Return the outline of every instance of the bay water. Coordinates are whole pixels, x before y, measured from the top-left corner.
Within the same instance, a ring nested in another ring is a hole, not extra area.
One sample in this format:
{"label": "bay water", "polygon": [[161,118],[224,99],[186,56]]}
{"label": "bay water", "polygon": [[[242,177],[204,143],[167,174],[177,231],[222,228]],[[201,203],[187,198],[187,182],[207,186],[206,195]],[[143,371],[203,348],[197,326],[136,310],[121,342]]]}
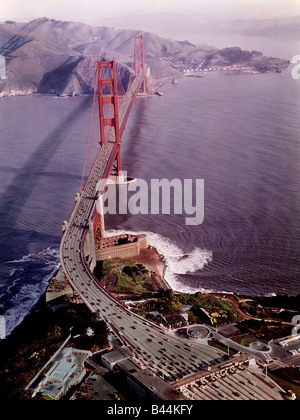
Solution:
{"label": "bay water", "polygon": [[[150,183],[152,179],[204,179],[204,222],[197,226],[186,226],[185,215],[109,215],[106,219],[106,228],[115,231],[147,232],[150,244],[157,247],[167,262],[167,280],[173,289],[184,292],[208,291],[236,293],[248,295],[300,294],[300,199],[300,81],[292,78],[291,67],[279,74],[227,76],[222,72],[210,72],[206,78],[182,78],[178,84],[166,83],[161,89],[165,95],[137,99],[123,137],[122,154],[123,168],[131,176],[145,180]],[[62,222],[67,219],[73,207],[75,194],[79,191],[87,142],[93,97],[57,98],[51,96],[33,95],[0,99],[0,233],[0,313],[5,316],[8,335],[28,313],[45,290],[52,276],[59,268],[59,249]],[[99,148],[99,123],[95,115],[87,157],[87,174]]]}

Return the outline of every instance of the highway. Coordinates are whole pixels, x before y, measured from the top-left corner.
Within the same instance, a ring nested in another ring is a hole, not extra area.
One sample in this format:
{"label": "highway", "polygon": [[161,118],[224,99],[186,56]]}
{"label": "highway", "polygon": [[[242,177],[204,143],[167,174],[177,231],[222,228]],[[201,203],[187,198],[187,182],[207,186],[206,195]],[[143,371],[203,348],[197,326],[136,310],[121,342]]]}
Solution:
{"label": "highway", "polygon": [[[186,372],[200,369],[200,364],[203,363],[203,368],[212,361],[223,357],[224,353],[216,349],[204,345],[194,344],[192,349],[178,339],[161,328],[132,313],[102,287],[91,271],[85,257],[84,244],[89,222],[92,217],[98,193],[96,189],[98,181],[106,177],[108,164],[112,158],[116,144],[114,140],[114,130],[111,130],[108,140],[101,148],[97,156],[92,169],[81,194],[78,197],[68,222],[68,226],[63,234],[60,247],[60,258],[63,270],[69,282],[89,308],[91,311],[99,313],[109,326],[124,343],[133,349],[143,365],[154,368],[164,377],[178,375],[179,378]],[[126,101],[122,102],[120,109],[120,125],[121,125],[131,101],[130,99],[139,85],[141,79],[137,77],[132,86]]]}
{"label": "highway", "polygon": [[[194,341],[181,338],[131,312],[101,286],[91,271],[85,256],[84,243],[88,231],[89,223],[92,219],[98,194],[96,187],[99,181],[106,178],[109,174],[109,166],[114,158],[116,144],[114,136],[114,130],[111,130],[106,143],[101,147],[82,192],[76,198],[75,205],[63,233],[60,248],[60,261],[67,280],[92,312],[98,313],[123,343],[132,349],[136,358],[141,366],[150,368],[164,379],[174,384],[182,378],[209,370],[228,359],[225,353],[215,348]],[[131,101],[140,85],[142,78],[137,76],[120,108],[120,127],[128,114],[128,110],[132,105]],[[197,400],[197,394],[193,395]]]}

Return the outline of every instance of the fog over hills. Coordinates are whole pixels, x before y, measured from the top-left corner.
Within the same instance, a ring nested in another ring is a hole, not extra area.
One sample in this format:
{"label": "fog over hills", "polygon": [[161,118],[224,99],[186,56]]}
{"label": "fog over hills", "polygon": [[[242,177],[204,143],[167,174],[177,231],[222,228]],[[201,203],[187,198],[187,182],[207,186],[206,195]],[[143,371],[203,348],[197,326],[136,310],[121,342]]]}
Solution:
{"label": "fog over hills", "polygon": [[204,14],[199,14],[179,15],[175,13],[151,13],[153,14],[141,15],[116,17],[106,18],[99,23],[112,26],[119,28],[134,28],[154,32],[161,36],[170,37],[176,37],[177,40],[183,37],[191,40],[203,38],[203,34],[216,33],[220,35],[225,34],[235,34],[249,36],[264,36],[276,38],[295,39],[300,39],[300,16],[285,17],[269,19],[252,19],[240,18],[232,19],[232,17],[215,18]]}
{"label": "fog over hills", "polygon": [[0,96],[20,94],[45,93],[60,95],[90,94],[94,89],[97,59],[110,60],[116,58],[122,83],[126,89],[130,77],[133,54],[133,36],[143,34],[145,47],[147,65],[150,69],[147,80],[147,90],[152,93],[156,90],[158,85],[168,78],[180,77],[186,69],[197,68],[201,65],[205,68],[238,64],[253,66],[260,71],[278,71],[289,64],[285,61],[274,58],[270,59],[257,52],[246,52],[236,47],[219,50],[213,46],[203,45],[195,45],[187,41],[177,41],[160,37],[152,33],[138,30],[109,28],[105,26],[92,26],[77,22],[57,21],[53,19],[39,18],[28,23],[12,22],[0,23],[0,54],[4,56],[6,61],[6,79],[0,81]]}

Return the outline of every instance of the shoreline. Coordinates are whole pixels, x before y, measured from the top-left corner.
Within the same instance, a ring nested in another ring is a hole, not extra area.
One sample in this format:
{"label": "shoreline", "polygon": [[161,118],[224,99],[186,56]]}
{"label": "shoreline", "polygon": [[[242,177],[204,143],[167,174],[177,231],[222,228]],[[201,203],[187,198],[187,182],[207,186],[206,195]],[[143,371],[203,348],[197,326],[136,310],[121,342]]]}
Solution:
{"label": "shoreline", "polygon": [[[260,301],[276,302],[276,300],[283,301],[286,303],[298,300],[300,301],[300,294],[292,295],[283,294],[269,293],[265,295],[248,295],[243,293],[239,293],[224,291],[199,290],[194,292],[181,292],[173,289],[165,279],[163,279],[163,283],[166,287],[165,290],[169,289],[176,295],[181,295],[185,294],[192,295],[199,293],[206,294],[214,297],[218,297],[225,296],[229,298],[245,300]],[[53,279],[57,276],[61,268],[60,265],[49,281],[47,288],[40,296],[37,301],[29,311],[25,315],[20,323],[15,326],[15,327],[6,337],[16,334],[18,329],[23,323],[26,319],[47,305],[46,297],[47,291],[49,288]],[[158,255],[160,259],[161,264],[165,263],[160,253],[156,250]],[[141,259],[140,263],[143,263],[143,259]],[[135,260],[133,257],[131,260]],[[159,281],[162,279],[159,277]],[[286,309],[283,306],[282,309]]]}
{"label": "shoreline", "polygon": [[[286,66],[282,66],[275,70],[271,68],[262,70],[257,70],[257,69],[252,72],[243,71],[237,72],[233,70],[233,74],[225,68],[206,68],[202,70],[198,73],[185,74],[182,70],[177,70],[181,73],[180,75],[172,74],[159,78],[149,81],[149,90],[146,96],[155,96],[157,92],[158,88],[164,85],[169,82],[173,83],[172,82],[175,77],[178,81],[181,79],[190,78],[199,79],[206,78],[210,73],[221,72],[229,76],[246,75],[257,75],[276,74],[280,74],[286,70],[292,65],[289,62]],[[12,98],[30,96],[42,96],[63,99],[69,99],[89,96],[93,97],[95,93],[84,93],[62,94],[58,94],[45,92],[41,92],[29,90],[13,90],[9,92],[0,92],[0,99],[7,98]]]}
{"label": "shoreline", "polygon": [[[170,288],[161,290],[169,290],[175,295],[190,295],[192,296],[198,294],[208,295],[213,297],[230,301],[237,310],[238,308],[233,304],[234,300],[237,303],[245,301],[259,301],[262,303],[266,300],[268,301],[266,303],[270,304],[269,300],[284,300],[291,301],[296,300],[300,301],[300,295],[291,296],[283,295],[277,295],[269,297],[265,296],[254,296],[246,295],[224,292],[196,292],[194,293],[178,292],[169,287]],[[47,288],[41,295],[38,300],[31,309],[24,317],[20,323],[6,336],[6,338],[18,334],[18,330],[22,328],[22,324],[28,321],[28,318],[34,315],[39,312],[44,310],[48,307],[50,307],[60,300],[62,300],[64,304],[68,304],[75,303],[70,301],[64,300],[63,296],[58,296],[53,299],[49,301],[46,300]],[[240,310],[244,320],[256,319],[246,314]],[[296,314],[297,310],[281,307],[280,309],[284,311],[290,311]],[[58,274],[60,269],[59,268],[57,272],[53,277],[49,283],[49,288],[53,278]],[[270,308],[279,308],[275,305]],[[5,340],[0,339],[0,343]],[[78,301],[74,304],[80,304]],[[169,286],[167,282],[165,283]],[[266,306],[267,308],[271,307]]]}
{"label": "shoreline", "polygon": [[[181,292],[172,288],[165,278],[167,267],[166,261],[163,254],[160,254],[158,250],[153,246],[149,245],[147,249],[141,252],[140,256],[127,259],[133,262],[143,264],[150,272],[155,274],[157,280],[160,285],[160,288],[155,287],[155,293],[159,290],[170,290],[175,296],[188,295],[192,296],[198,294],[207,295],[219,299],[223,299],[229,301],[240,315],[246,320],[253,319],[253,317],[246,314],[240,307],[240,302],[246,301],[253,302],[260,302],[263,308],[265,302],[272,307],[272,303],[276,309],[276,301],[281,302],[280,310],[291,311],[296,311],[297,305],[292,303],[300,300],[300,295],[284,295],[267,293],[267,295],[248,295],[240,293],[221,291],[206,291],[200,290],[193,292]],[[9,335],[13,335],[16,331],[29,316],[44,309],[48,305],[65,295],[70,297],[70,291],[61,294],[53,293],[58,295],[49,301],[46,297],[52,283],[59,275],[61,268],[60,266],[51,278],[47,288],[42,294],[32,308],[24,317],[22,321],[13,329]],[[134,296],[135,292],[112,292],[113,295],[127,295],[130,300],[130,295]],[[68,284],[67,288],[71,289]]]}
{"label": "shoreline", "polygon": [[[154,246],[150,249],[138,258],[131,258],[135,265],[144,264],[146,268],[154,271],[159,277],[158,282],[166,288],[159,288],[148,297],[144,296],[142,302],[133,300],[127,295],[126,300],[131,302],[125,303],[132,310],[130,305],[134,305],[133,311],[146,320],[155,311],[159,311],[160,321],[164,319],[168,327],[172,329],[174,334],[185,334],[187,330],[200,325],[204,327],[209,326],[215,331],[210,341],[212,346],[220,347],[225,353],[230,347],[233,353],[236,349],[246,354],[257,351],[255,346],[262,346],[261,355],[265,354],[264,343],[271,343],[276,340],[290,337],[292,316],[299,312],[272,305],[270,308],[268,298],[258,298],[227,293],[174,293],[167,282],[162,279],[165,271],[165,261]],[[7,354],[13,354],[12,361],[14,367],[23,362],[20,354],[24,354],[25,349],[29,357],[28,366],[24,372],[25,377],[30,377],[36,366],[33,357],[38,357],[38,364],[42,355],[46,354],[46,347],[49,352],[48,359],[55,350],[56,341],[66,338],[60,333],[58,338],[53,337],[53,319],[55,319],[55,325],[62,325],[67,314],[73,313],[72,320],[83,310],[87,312],[84,319],[87,323],[92,313],[82,300],[64,296],[57,297],[47,302],[47,289],[41,296],[30,312],[5,340],[0,340],[0,348],[4,351],[1,363],[6,366],[8,362]],[[298,386],[292,372],[297,368],[293,365],[288,365],[276,372],[277,366],[274,360],[274,366],[270,366],[270,370],[279,378],[287,376],[288,380],[286,390],[292,389],[298,393]],[[47,314],[47,322],[42,321],[43,328],[47,333],[40,337],[34,333],[37,320],[43,320]],[[181,303],[179,310],[168,309],[172,301]],[[161,308],[150,307],[161,298]],[[146,313],[140,312],[145,302]],[[282,297],[283,300],[293,302],[288,298]],[[284,317],[279,316],[283,310],[285,313]],[[108,324],[102,321],[104,325],[108,329]],[[112,290],[111,295],[117,295]],[[158,323],[157,319],[151,321]],[[206,314],[204,318],[202,311]]]}

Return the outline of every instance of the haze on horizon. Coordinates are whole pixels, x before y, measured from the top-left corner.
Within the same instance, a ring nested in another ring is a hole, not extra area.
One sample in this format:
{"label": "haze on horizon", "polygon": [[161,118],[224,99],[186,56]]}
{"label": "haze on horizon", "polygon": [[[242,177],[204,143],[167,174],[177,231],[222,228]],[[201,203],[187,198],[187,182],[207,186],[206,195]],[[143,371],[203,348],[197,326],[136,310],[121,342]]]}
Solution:
{"label": "haze on horizon", "polygon": [[217,20],[252,19],[265,19],[300,15],[300,0],[184,0],[133,0],[110,0],[106,2],[100,2],[96,0],[87,0],[84,2],[77,0],[46,0],[42,2],[37,0],[0,0],[1,6],[1,10],[0,21],[11,20],[22,21],[26,22],[41,17],[53,18],[59,20],[78,21],[95,26],[107,16],[110,20],[114,17],[119,19],[123,16],[154,14],[162,14],[167,13],[185,15],[194,15],[198,14],[208,19]]}

